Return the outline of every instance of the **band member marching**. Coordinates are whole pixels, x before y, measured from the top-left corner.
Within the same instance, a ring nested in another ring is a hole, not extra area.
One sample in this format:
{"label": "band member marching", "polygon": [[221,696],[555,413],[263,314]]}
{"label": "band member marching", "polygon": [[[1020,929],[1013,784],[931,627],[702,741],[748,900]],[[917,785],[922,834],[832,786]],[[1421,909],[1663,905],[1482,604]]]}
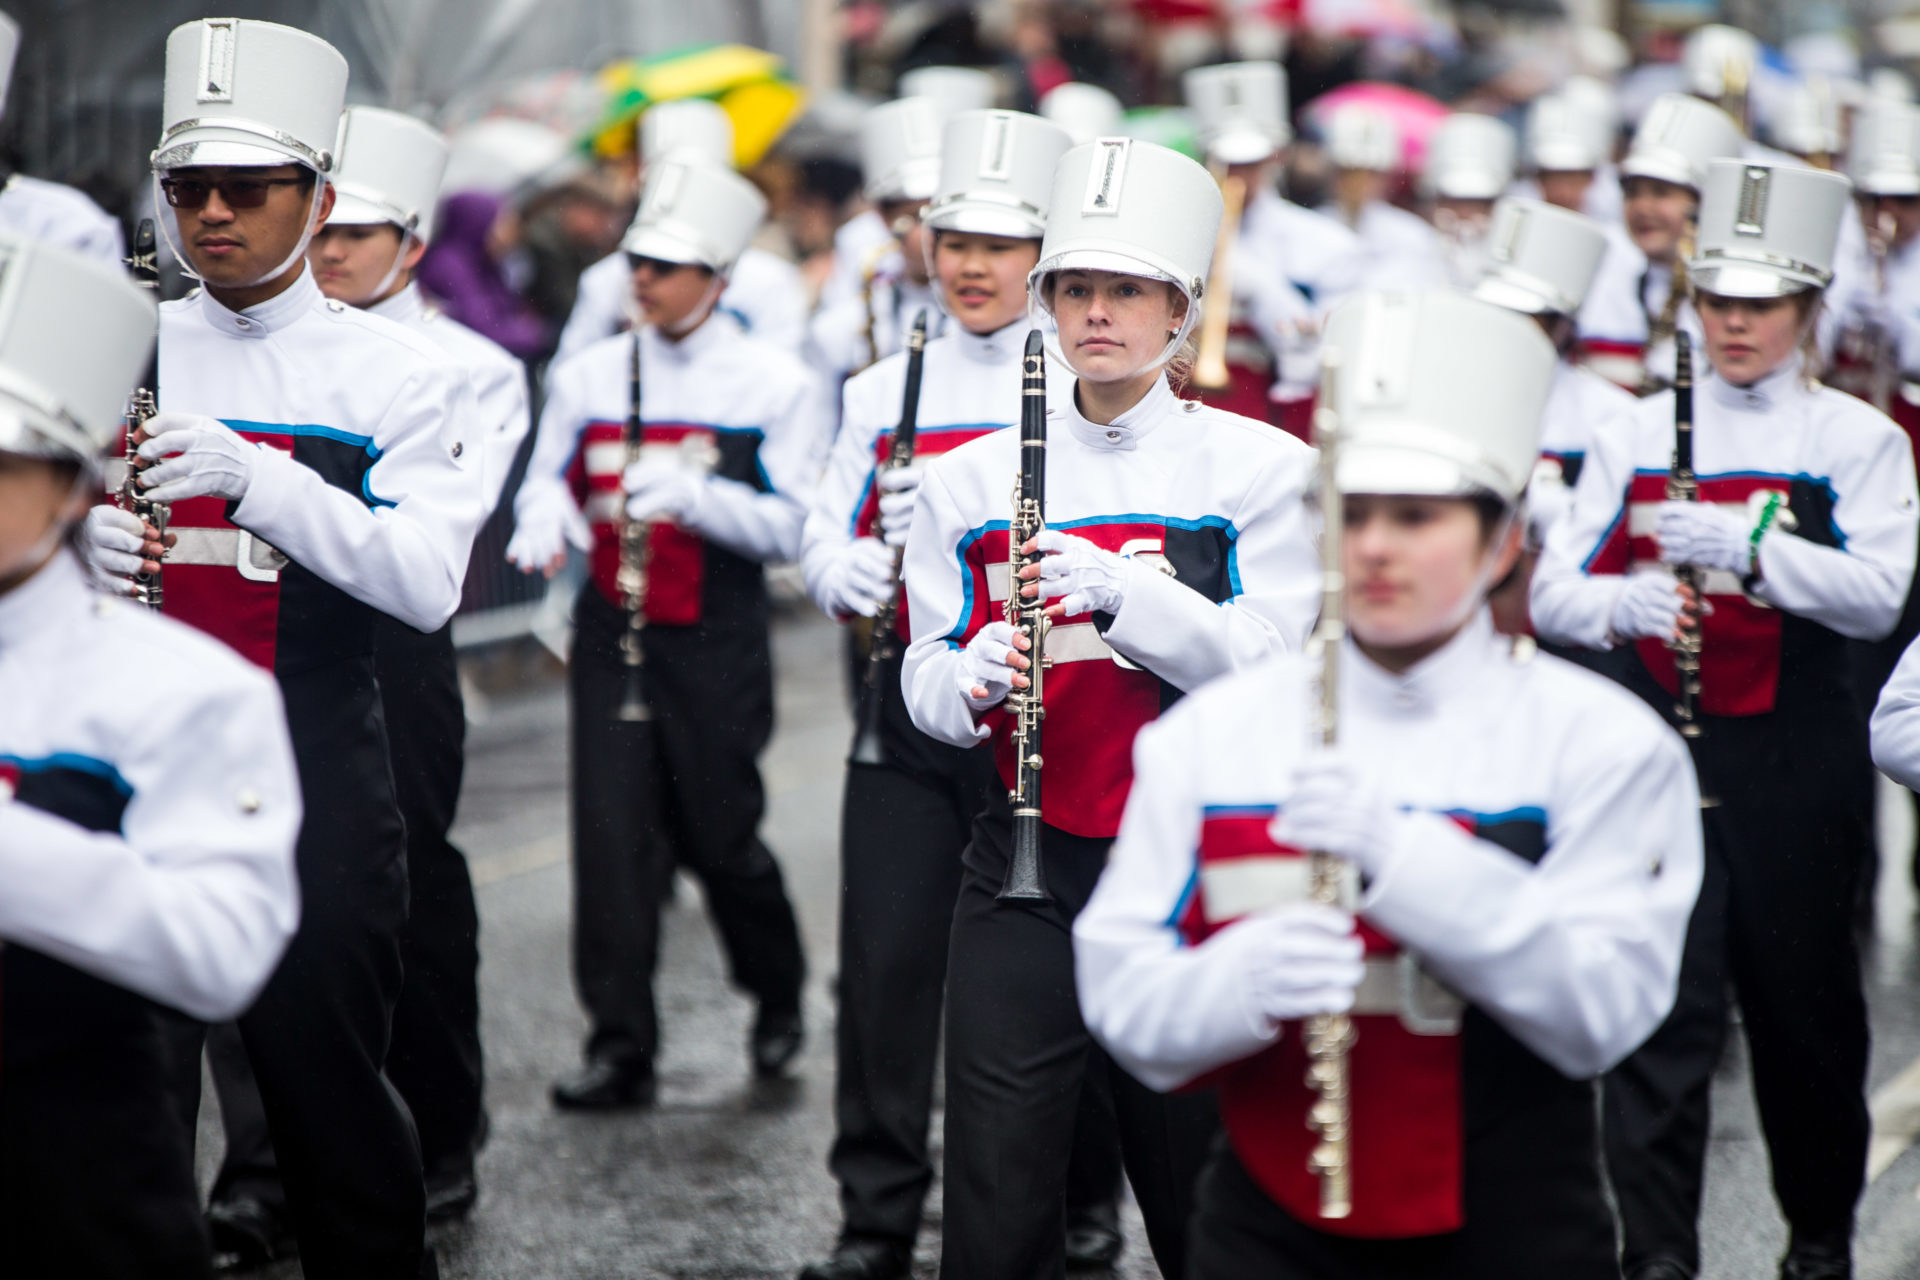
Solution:
{"label": "band member marching", "polygon": [[[1531,594],[1533,619],[1543,637],[1599,649],[1633,644],[1622,679],[1691,734],[1705,797],[1706,869],[1672,1016],[1607,1082],[1607,1148],[1624,1222],[1629,1277],[1692,1277],[1699,1268],[1697,1229],[1712,1073],[1725,1035],[1729,982],[1741,1008],[1776,1194],[1793,1235],[1780,1275],[1791,1280],[1849,1276],[1852,1220],[1865,1169],[1867,1025],[1851,911],[1865,846],[1866,725],[1852,688],[1846,640],[1879,638],[1894,627],[1915,569],[1916,501],[1913,457],[1899,428],[1862,402],[1812,381],[1803,362],[1828,280],[1849,183],[1823,171],[1722,159],[1708,167],[1697,252],[1688,267],[1705,338],[1703,375],[1684,403],[1667,394],[1641,403],[1630,433],[1596,438],[1580,478],[1571,515],[1550,534]],[[1695,578],[1701,595],[1677,584],[1669,565]],[[1676,669],[1692,654],[1698,677]],[[1698,501],[1665,500],[1693,488]]]}
{"label": "band member marching", "polygon": [[[454,612],[481,509],[472,393],[435,346],[403,328],[323,297],[306,266],[306,248],[336,200],[330,177],[348,65],[330,45],[301,31],[253,20],[209,19],[175,28],[167,45],[165,130],[152,164],[168,205],[162,224],[204,289],[160,309],[159,414],[144,425],[142,487],[170,505],[178,543],[166,557],[166,612],[222,639],[279,678],[307,801],[298,854],[303,921],[284,961],[239,1028],[258,1079],[307,1275],[411,1278],[433,1262],[425,1247],[421,1161],[411,1122],[382,1074],[401,977],[399,934],[407,909],[405,846],[371,651],[380,614],[422,631],[438,630]],[[161,549],[98,507],[92,536],[117,569]]]}
{"label": "band member marching", "polygon": [[[969,826],[995,784],[991,753],[954,747],[914,728],[898,680],[908,629],[897,608],[895,563],[908,540],[920,476],[932,458],[1019,420],[1020,355],[1028,329],[1025,279],[1038,260],[1056,163],[1072,144],[1063,129],[1035,117],[1008,111],[974,111],[955,116],[944,129],[941,182],[925,214],[934,278],[952,326],[925,346],[916,384],[911,350],[888,357],[846,383],[839,435],[807,525],[801,562],[816,602],[833,617],[895,617],[899,629],[876,637],[877,650],[860,663],[855,703],[863,733],[848,770],[843,816],[835,1142],[828,1163],[842,1187],[843,1232],[832,1258],[801,1273],[809,1280],[905,1276],[932,1171],[927,1152],[947,955],[939,940],[950,926]],[[1110,1168],[1107,1187],[1068,1188],[1068,1258],[1089,1265],[1111,1262],[1120,1237],[1091,1220],[1110,1216],[1118,1169],[1109,1106],[1091,1106],[1075,1139],[1081,1165]],[[911,414],[911,462],[889,464]]]}
{"label": "band member marching", "polygon": [[525,571],[556,571],[570,544],[591,551],[591,575],[577,599],[570,677],[575,982],[592,1024],[582,1068],[553,1085],[555,1105],[598,1111],[652,1103],[659,1032],[653,990],[664,869],[677,860],[700,877],[736,982],[759,1002],[749,1048],[756,1073],[777,1076],[801,1048],[804,956],[779,864],[756,833],[765,804],[757,759],[771,735],[773,710],[768,603],[761,565],[797,556],[807,503],[828,443],[824,397],[813,375],[785,350],[749,336],[714,306],[732,267],[764,217],[765,201],[747,180],[717,166],[668,160],[651,165],[639,211],[623,242],[645,327],[601,340],[551,372],[534,451],[515,503],[517,529],[507,555]]}
{"label": "band member marching", "polygon": [[[1311,453],[1271,427],[1176,398],[1167,369],[1195,324],[1220,216],[1220,189],[1205,169],[1160,146],[1109,137],[1068,152],[1058,167],[1040,259],[1027,281],[1035,305],[1055,320],[1072,383],[1056,379],[1048,413],[954,449],[931,464],[922,480],[905,559],[911,635],[901,682],[914,723],[931,737],[960,747],[991,746],[1003,787],[1021,783],[1023,814],[998,786],[973,824],[951,936],[947,992],[943,1276],[1012,1278],[1060,1274],[1063,1189],[1082,1078],[1112,1067],[1089,1043],[1072,995],[1069,927],[1104,862],[1130,782],[1130,738],[1178,694],[1303,639],[1314,609],[1314,551],[1302,499]],[[1167,1101],[1115,1070],[1112,1075],[1127,1166],[1162,1272],[1179,1275],[1191,1182],[1215,1123],[1207,1099]],[[1008,484],[1024,474],[1022,527],[1047,526],[1020,546],[1010,546]],[[1024,863],[1004,899],[1017,837],[1038,834],[1037,860]],[[1043,356],[1024,358],[1023,396],[1045,395]],[[1034,773],[1045,770],[1044,799],[1032,813]],[[1046,751],[1028,737],[1044,709]],[[1052,667],[1036,688],[1030,656]]]}
{"label": "band member marching", "polygon": [[1470,288],[1484,271],[1487,262],[1494,204],[1513,184],[1517,143],[1513,129],[1497,118],[1473,112],[1457,112],[1445,119],[1431,135],[1420,181],[1426,211],[1438,235],[1448,280],[1458,288]]}
{"label": "band member marching", "polygon": [[230,1018],[249,1005],[279,960],[300,915],[293,854],[302,807],[281,699],[268,676],[193,630],[89,589],[81,561],[81,517],[100,486],[102,453],[120,436],[120,411],[154,344],[154,302],[116,269],[8,233],[0,239],[0,611],[0,917],[0,1271],[19,1276],[206,1277],[212,1264],[195,1181],[192,1127],[179,1102],[183,1064],[173,1046],[194,1019]]}
{"label": "band member marching", "polygon": [[[1514,565],[1554,352],[1531,324],[1474,299],[1438,294],[1364,294],[1335,312],[1326,339],[1335,368],[1321,398],[1339,427],[1320,432],[1329,594],[1309,657],[1286,655],[1214,683],[1138,736],[1133,790],[1107,870],[1073,930],[1077,981],[1089,1027],[1121,1064],[1156,1088],[1213,1085],[1226,1129],[1200,1182],[1187,1279],[1333,1280],[1351,1276],[1609,1279],[1618,1273],[1590,1079],[1639,1043],[1671,1004],[1685,924],[1701,874],[1696,791],[1683,746],[1648,710],[1603,681],[1493,631],[1486,594]],[[1307,1073],[1309,1059],[1343,1073],[1341,1145]],[[1307,1044],[1313,1018],[1349,1021],[1331,1055]],[[1310,865],[1332,855],[1328,878],[1339,905],[1310,898]]]}

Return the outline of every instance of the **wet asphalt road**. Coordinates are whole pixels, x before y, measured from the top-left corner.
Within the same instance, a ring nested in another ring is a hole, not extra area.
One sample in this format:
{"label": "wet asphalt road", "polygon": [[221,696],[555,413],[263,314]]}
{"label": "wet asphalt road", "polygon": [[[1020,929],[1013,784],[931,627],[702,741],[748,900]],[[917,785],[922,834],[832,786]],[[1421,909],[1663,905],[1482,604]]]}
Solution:
{"label": "wet asphalt road", "polygon": [[[575,1063],[585,1026],[570,986],[565,818],[565,710],[559,678],[534,670],[508,691],[474,701],[465,794],[455,837],[474,865],[482,922],[482,981],[492,1138],[480,1161],[481,1201],[471,1220],[437,1235],[443,1275],[449,1280],[788,1279],[831,1244],[838,1224],[836,1189],[823,1166],[831,1134],[831,1030],[841,763],[848,737],[836,627],[795,607],[776,626],[779,730],[764,762],[771,807],[764,834],[784,865],[812,961],[808,990],[809,1041],[793,1079],[769,1085],[752,1081],[745,1050],[751,1003],[730,991],[694,885],[685,879],[664,931],[660,994],[664,1035],[659,1105],[615,1118],[560,1114],[546,1101],[549,1083]],[[1771,1275],[1785,1236],[1767,1189],[1766,1161],[1737,1049],[1718,1080],[1705,1229],[1709,1280],[1760,1280]],[[1913,895],[1902,875],[1883,876],[1877,936],[1866,961],[1875,1031],[1872,1084],[1878,1090],[1895,1151],[1920,1127],[1920,1081],[1898,1081],[1920,1052],[1920,954],[1915,948]],[[1920,1276],[1920,1156],[1907,1148],[1871,1186],[1861,1214],[1861,1280]],[[1129,1209],[1129,1246],[1117,1275],[1132,1280],[1156,1276],[1134,1213]],[[919,1248],[916,1276],[936,1274],[938,1185]],[[208,1173],[218,1154],[218,1122],[210,1109],[203,1119],[202,1166]],[[271,1280],[299,1277],[297,1262],[256,1273]]]}

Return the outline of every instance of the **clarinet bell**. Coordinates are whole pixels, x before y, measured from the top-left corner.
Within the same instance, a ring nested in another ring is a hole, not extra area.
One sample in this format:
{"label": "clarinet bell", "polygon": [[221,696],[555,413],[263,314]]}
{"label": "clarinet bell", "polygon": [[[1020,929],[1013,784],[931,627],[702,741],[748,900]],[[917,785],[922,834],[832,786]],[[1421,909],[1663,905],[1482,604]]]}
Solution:
{"label": "clarinet bell", "polygon": [[1028,902],[1042,904],[1054,901],[1045,884],[1040,853],[1040,824],[1038,820],[1027,822],[1016,817],[1013,827],[1013,844],[1008,868],[1002,888],[996,895],[996,900]]}
{"label": "clarinet bell", "polygon": [[863,710],[859,729],[852,744],[848,758],[850,764],[877,766],[885,763],[885,754],[881,738],[877,714],[870,715]]}
{"label": "clarinet bell", "polygon": [[649,723],[653,718],[651,710],[643,700],[635,696],[628,696],[623,701],[617,712],[617,720],[626,723]]}

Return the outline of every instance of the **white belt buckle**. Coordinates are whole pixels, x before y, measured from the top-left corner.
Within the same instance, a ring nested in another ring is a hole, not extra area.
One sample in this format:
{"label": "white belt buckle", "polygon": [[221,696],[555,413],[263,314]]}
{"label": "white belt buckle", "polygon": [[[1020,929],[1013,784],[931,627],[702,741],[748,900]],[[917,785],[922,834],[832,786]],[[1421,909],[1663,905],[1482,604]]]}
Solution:
{"label": "white belt buckle", "polygon": [[1464,1002],[1422,969],[1413,953],[1403,951],[1398,958],[1400,994],[1400,1021],[1408,1032],[1422,1036],[1445,1036],[1458,1034],[1461,1030]]}
{"label": "white belt buckle", "polygon": [[281,568],[289,562],[288,557],[264,541],[256,539],[250,532],[243,529],[239,531],[236,547],[235,567],[243,579],[256,582],[277,582]]}
{"label": "white belt buckle", "polygon": [[[1158,538],[1139,538],[1126,541],[1117,553],[1124,558],[1138,561],[1169,577],[1176,577],[1176,571],[1164,553],[1164,541]],[[1112,661],[1123,669],[1141,671],[1143,667],[1114,650],[1110,653]]]}

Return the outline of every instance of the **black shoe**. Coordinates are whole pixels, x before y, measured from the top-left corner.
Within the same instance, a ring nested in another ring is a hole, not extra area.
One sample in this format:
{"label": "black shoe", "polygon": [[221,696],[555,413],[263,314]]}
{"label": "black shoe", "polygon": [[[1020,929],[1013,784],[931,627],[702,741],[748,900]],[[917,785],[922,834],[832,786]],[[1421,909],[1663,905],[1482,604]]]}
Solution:
{"label": "black shoe", "polygon": [[552,1085],[551,1096],[555,1107],[565,1110],[605,1111],[647,1107],[655,1101],[656,1083],[650,1067],[606,1058],[590,1058],[580,1069]]}
{"label": "black shoe", "polygon": [[782,1010],[770,1009],[763,1004],[758,1012],[750,1039],[750,1052],[755,1075],[765,1080],[781,1076],[804,1045],[805,1037],[802,1016],[798,1008]]}
{"label": "black shoe", "polygon": [[869,1237],[848,1237],[842,1239],[828,1259],[805,1267],[799,1274],[799,1280],[903,1280],[908,1276],[912,1252],[910,1244],[892,1239]]}
{"label": "black shoe", "polygon": [[1695,1273],[1677,1262],[1663,1258],[1642,1264],[1628,1273],[1627,1280],[1695,1280]]}
{"label": "black shoe", "polygon": [[298,1247],[285,1206],[270,1204],[250,1196],[237,1196],[211,1203],[206,1214],[214,1258],[214,1271],[223,1274],[235,1274],[259,1269],[273,1262],[298,1255]]}
{"label": "black shoe", "polygon": [[1064,1242],[1066,1267],[1070,1270],[1094,1270],[1111,1268],[1124,1250],[1124,1238],[1119,1227],[1117,1206],[1111,1201],[1068,1209]]}
{"label": "black shoe", "polygon": [[429,1172],[426,1178],[426,1221],[431,1225],[450,1223],[466,1218],[477,1202],[477,1182],[473,1168],[469,1167]]}
{"label": "black shoe", "polygon": [[1781,1264],[1779,1280],[1852,1280],[1853,1270],[1849,1243],[1835,1244],[1807,1240],[1793,1242]]}

